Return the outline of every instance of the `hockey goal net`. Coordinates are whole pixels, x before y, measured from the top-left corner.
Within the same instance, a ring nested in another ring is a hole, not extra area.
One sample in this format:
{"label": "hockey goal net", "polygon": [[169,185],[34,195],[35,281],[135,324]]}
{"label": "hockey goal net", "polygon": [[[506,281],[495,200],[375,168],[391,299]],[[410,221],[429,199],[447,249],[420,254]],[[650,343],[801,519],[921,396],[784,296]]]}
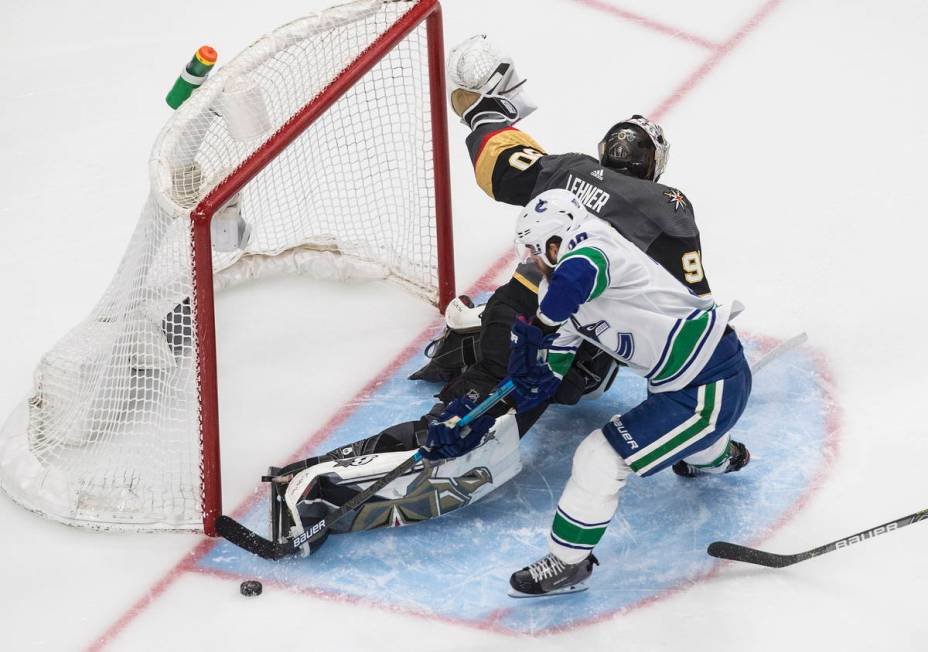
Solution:
{"label": "hockey goal net", "polygon": [[18,502],[57,521],[103,529],[212,531],[212,522],[221,512],[213,289],[269,270],[303,270],[329,277],[373,276],[397,280],[441,307],[453,296],[441,13],[437,0],[359,0],[296,20],[265,36],[218,70],[173,115],[154,144],[150,169],[151,193],[114,280],[91,314],[43,357],[36,371],[32,397],[9,418],[0,436],[0,486]]}

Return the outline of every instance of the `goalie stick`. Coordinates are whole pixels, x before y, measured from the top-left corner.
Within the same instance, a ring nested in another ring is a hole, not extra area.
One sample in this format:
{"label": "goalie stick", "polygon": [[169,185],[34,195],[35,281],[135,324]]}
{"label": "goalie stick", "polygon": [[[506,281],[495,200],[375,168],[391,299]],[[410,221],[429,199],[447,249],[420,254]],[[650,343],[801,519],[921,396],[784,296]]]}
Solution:
{"label": "goalie stick", "polygon": [[[301,553],[304,545],[308,545],[310,554],[313,550],[312,541],[319,541],[330,527],[346,515],[361,506],[394,480],[408,472],[423,459],[422,449],[417,449],[415,453],[366,489],[357,494],[328,516],[297,536],[282,542],[273,541],[263,537],[229,516],[222,515],[217,518],[215,525],[217,533],[231,543],[262,558],[274,561]],[[482,415],[504,398],[513,390],[514,386],[511,380],[506,380],[469,413],[460,419],[449,420],[450,424],[465,427]]]}
{"label": "goalie stick", "polygon": [[728,542],[718,541],[711,543],[706,550],[709,555],[718,558],[755,564],[775,568],[779,568],[792,565],[858,543],[862,542],[928,518],[928,508],[864,531],[843,538],[804,552],[787,555],[772,553]]}

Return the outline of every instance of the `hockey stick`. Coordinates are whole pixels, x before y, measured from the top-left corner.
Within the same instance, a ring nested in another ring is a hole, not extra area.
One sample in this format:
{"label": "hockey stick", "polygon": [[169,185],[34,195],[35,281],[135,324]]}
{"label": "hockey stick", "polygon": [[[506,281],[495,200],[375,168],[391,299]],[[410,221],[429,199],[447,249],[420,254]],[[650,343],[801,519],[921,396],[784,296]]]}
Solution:
{"label": "hockey stick", "polygon": [[788,352],[799,347],[807,341],[808,337],[806,333],[803,332],[783,342],[749,366],[751,370],[752,374],[756,373],[775,359]]}
{"label": "hockey stick", "polygon": [[829,543],[805,552],[788,555],[776,554],[728,542],[718,541],[711,543],[707,549],[707,554],[718,558],[755,564],[775,568],[779,568],[792,565],[858,543],[871,539],[879,535],[887,533],[928,518],[928,509],[926,509],[878,526]]}
{"label": "hockey stick", "polygon": [[[333,524],[365,503],[390,483],[410,470],[423,459],[423,449],[420,448],[411,456],[366,489],[358,493],[333,512],[307,530],[284,542],[277,542],[265,538],[228,516],[222,515],[217,518],[215,525],[218,534],[233,544],[264,559],[277,560],[294,555],[311,553],[313,549],[311,541],[319,541]],[[459,419],[452,419],[447,423],[465,428],[504,398],[515,388],[511,380],[506,380],[469,413]],[[305,553],[302,549],[305,544],[310,549]]]}

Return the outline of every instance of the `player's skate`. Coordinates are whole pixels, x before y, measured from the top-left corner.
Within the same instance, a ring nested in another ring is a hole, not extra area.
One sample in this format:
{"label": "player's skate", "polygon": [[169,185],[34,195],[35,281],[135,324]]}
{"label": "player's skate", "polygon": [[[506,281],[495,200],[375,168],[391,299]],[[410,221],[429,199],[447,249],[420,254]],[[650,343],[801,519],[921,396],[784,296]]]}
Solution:
{"label": "player's skate", "polygon": [[587,589],[586,581],[592,573],[593,566],[600,564],[592,553],[578,564],[567,564],[550,552],[543,558],[512,574],[510,581],[511,588],[509,595],[516,598],[526,598],[548,596],[583,591]]}
{"label": "player's skate", "polygon": [[[727,465],[722,473],[728,473],[738,471],[748,464],[750,460],[750,452],[743,443],[732,440],[729,445],[730,455]],[[706,470],[681,460],[672,465],[672,469],[675,474],[684,477],[694,477],[705,475],[717,474],[719,471]]]}

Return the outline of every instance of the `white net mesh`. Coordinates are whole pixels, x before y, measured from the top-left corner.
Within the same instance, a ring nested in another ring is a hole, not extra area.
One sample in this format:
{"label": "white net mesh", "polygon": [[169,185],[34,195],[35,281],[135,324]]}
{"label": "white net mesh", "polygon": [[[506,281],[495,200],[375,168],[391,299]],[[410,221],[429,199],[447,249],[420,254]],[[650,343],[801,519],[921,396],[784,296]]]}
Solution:
{"label": "white net mesh", "polygon": [[[194,529],[202,528],[198,395],[190,211],[214,188],[306,104],[321,94],[353,60],[417,3],[362,0],[294,21],[260,40],[221,68],[173,115],[153,147],[150,196],[115,279],[91,315],[44,356],[36,372],[33,397],[8,420],[0,439],[0,484],[16,500],[57,520],[99,528]],[[426,28],[423,22],[240,191],[213,219],[213,262],[217,287],[259,275],[262,269],[308,271],[329,277],[391,277],[435,301],[437,291],[436,218]]]}

